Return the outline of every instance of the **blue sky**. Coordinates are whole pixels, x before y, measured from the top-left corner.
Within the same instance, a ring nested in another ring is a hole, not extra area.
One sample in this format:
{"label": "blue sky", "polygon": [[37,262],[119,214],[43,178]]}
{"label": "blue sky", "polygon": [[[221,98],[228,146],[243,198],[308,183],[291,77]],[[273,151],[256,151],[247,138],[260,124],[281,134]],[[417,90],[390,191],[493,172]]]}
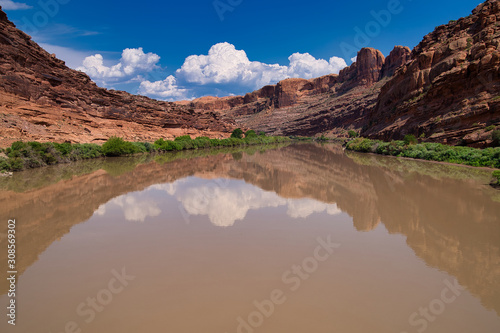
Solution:
{"label": "blue sky", "polygon": [[351,63],[356,51],[363,47],[378,48],[386,57],[395,45],[416,46],[424,35],[432,31],[436,26],[467,15],[481,2],[476,0],[443,1],[413,0],[304,1],[288,0],[222,0],[146,1],[46,0],[0,0],[0,4],[14,23],[43,47],[65,61],[71,67],[86,71],[100,86],[138,93],[159,99],[174,100],[189,99],[206,95],[222,96],[249,92],[287,77],[310,78],[336,72]]}

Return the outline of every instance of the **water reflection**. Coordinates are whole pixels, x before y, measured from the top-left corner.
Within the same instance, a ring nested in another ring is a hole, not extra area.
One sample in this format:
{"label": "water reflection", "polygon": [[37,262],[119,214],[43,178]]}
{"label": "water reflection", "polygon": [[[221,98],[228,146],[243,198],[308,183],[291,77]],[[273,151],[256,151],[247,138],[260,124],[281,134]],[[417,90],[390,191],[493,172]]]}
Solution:
{"label": "water reflection", "polygon": [[150,188],[163,191],[176,198],[180,204],[179,208],[184,210],[190,215],[207,215],[210,221],[216,226],[227,227],[232,226],[237,220],[243,220],[249,211],[272,207],[286,207],[286,214],[293,218],[306,218],[312,214],[325,211],[332,215],[337,214],[341,212],[335,204],[328,204],[310,199],[288,199],[281,197],[274,192],[262,190],[258,187],[241,181],[230,182],[226,179],[205,180],[197,178],[188,178],[168,184],[155,185]]}
{"label": "water reflection", "polygon": [[[295,145],[275,150],[238,154],[236,160],[232,153],[163,162],[145,160],[119,173],[109,173],[100,168],[78,176],[69,177],[54,183],[22,192],[0,191],[0,216],[18,219],[18,243],[24,245],[17,268],[21,274],[34,264],[42,253],[79,223],[95,219],[120,223],[114,227],[128,229],[126,222],[137,222],[155,229],[159,220],[185,225],[192,222],[193,227],[208,232],[202,223],[205,219],[219,231],[209,231],[220,237],[227,233],[254,235],[259,229],[278,228],[286,235],[285,221],[298,221],[301,225],[290,225],[296,241],[299,234],[312,232],[309,227],[324,233],[327,227],[319,222],[348,216],[357,231],[370,231],[364,241],[369,243],[379,238],[389,242],[389,238],[379,232],[381,225],[391,234],[400,234],[406,237],[406,245],[429,267],[433,267],[454,277],[488,309],[500,314],[500,205],[497,192],[485,185],[489,180],[489,173],[474,169],[356,154],[347,155],[338,146]],[[388,256],[404,249],[381,242],[376,248],[387,249]],[[6,248],[6,228],[3,224],[0,230],[0,248]],[[423,268],[413,273],[423,281],[428,278]],[[238,246],[247,244],[243,241],[226,247],[238,254]],[[181,242],[185,234],[179,234],[177,238],[168,238],[172,245]],[[170,250],[189,254],[189,250],[173,246]],[[274,237],[273,244],[262,245],[265,250],[279,244]],[[267,212],[268,221],[259,221],[261,212]],[[374,267],[367,274],[377,276],[380,268]],[[0,262],[6,262],[6,252],[1,251]],[[0,285],[3,294],[8,288],[3,280]],[[348,305],[349,294],[341,300]],[[362,265],[359,257],[352,265]],[[174,229],[172,237],[181,231]],[[215,242],[214,249],[205,251],[217,252]],[[221,243],[229,240],[218,238]],[[415,310],[423,303],[416,303]],[[358,332],[346,327],[346,331]],[[253,257],[241,255],[248,260]]]}

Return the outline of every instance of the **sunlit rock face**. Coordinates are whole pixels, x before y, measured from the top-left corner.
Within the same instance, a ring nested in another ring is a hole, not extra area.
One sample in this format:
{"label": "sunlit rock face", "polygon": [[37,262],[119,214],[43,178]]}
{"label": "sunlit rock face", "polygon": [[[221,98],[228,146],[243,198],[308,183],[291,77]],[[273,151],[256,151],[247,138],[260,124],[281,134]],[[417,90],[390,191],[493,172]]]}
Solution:
{"label": "sunlit rock face", "polygon": [[[88,143],[105,141],[112,136],[119,136],[131,141],[147,141],[152,142],[161,137],[166,138],[188,134],[195,136],[205,135],[212,137],[228,136],[234,128],[234,122],[227,120],[223,122],[215,112],[193,111],[181,105],[151,99],[143,96],[133,95],[126,92],[100,88],[83,72],[71,69],[55,56],[48,53],[37,44],[26,34],[15,27],[0,8],[0,110],[9,120],[0,122],[0,147],[5,147],[18,140],[27,140]],[[132,58],[138,55],[130,54]]]}

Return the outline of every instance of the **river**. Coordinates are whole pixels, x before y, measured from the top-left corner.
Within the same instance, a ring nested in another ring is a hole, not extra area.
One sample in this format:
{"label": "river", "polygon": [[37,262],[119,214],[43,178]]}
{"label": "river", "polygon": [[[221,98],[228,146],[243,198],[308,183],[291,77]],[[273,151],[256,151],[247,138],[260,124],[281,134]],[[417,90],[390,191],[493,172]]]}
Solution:
{"label": "river", "polygon": [[[270,149],[259,147],[212,152],[191,152],[153,156],[102,159],[21,172],[0,180],[0,266],[7,277],[7,221],[16,220],[16,327],[10,325],[2,312],[1,332],[63,332],[282,333],[306,332],[323,333],[500,332],[500,192],[488,186],[491,172],[486,170],[427,162],[346,152],[337,144],[294,144]],[[6,314],[10,299],[8,279],[0,282],[0,306]]]}

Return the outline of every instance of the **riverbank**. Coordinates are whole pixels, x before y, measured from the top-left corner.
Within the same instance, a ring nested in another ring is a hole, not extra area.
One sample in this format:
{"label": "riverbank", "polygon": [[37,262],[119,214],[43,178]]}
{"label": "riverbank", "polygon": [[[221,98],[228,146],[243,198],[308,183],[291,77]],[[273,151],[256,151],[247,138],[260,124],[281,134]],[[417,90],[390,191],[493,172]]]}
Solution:
{"label": "riverbank", "polygon": [[[346,149],[348,150],[365,153],[370,153],[431,161],[459,164],[478,167],[500,168],[500,147],[480,149],[476,148],[457,146],[452,146],[436,143],[417,143],[413,140],[398,141],[386,142],[364,138],[357,138],[346,143]],[[493,174],[494,180],[492,184],[496,183],[500,184],[500,172],[496,171]]]}
{"label": "riverbank", "polygon": [[384,142],[382,141],[363,138],[359,138],[349,141],[346,145],[346,149],[359,152],[364,152],[403,157],[432,161],[444,162],[467,165],[477,167],[483,167],[500,168],[500,147],[482,149],[458,146],[452,146],[436,143],[416,143],[401,141]]}
{"label": "riverbank", "polygon": [[179,137],[172,141],[160,139],[153,143],[145,142],[130,142],[117,137],[112,137],[102,145],[92,144],[87,144],[23,142],[19,141],[14,143],[8,148],[0,150],[0,172],[7,173],[14,171],[18,171],[63,163],[69,163],[75,161],[91,159],[102,157],[128,156],[138,154],[152,154],[170,151],[178,151],[200,149],[208,149],[230,147],[238,147],[254,145],[265,145],[292,141],[288,138],[251,134],[244,137],[233,137],[226,139],[212,139],[205,137],[200,137],[193,139],[188,135]]}

